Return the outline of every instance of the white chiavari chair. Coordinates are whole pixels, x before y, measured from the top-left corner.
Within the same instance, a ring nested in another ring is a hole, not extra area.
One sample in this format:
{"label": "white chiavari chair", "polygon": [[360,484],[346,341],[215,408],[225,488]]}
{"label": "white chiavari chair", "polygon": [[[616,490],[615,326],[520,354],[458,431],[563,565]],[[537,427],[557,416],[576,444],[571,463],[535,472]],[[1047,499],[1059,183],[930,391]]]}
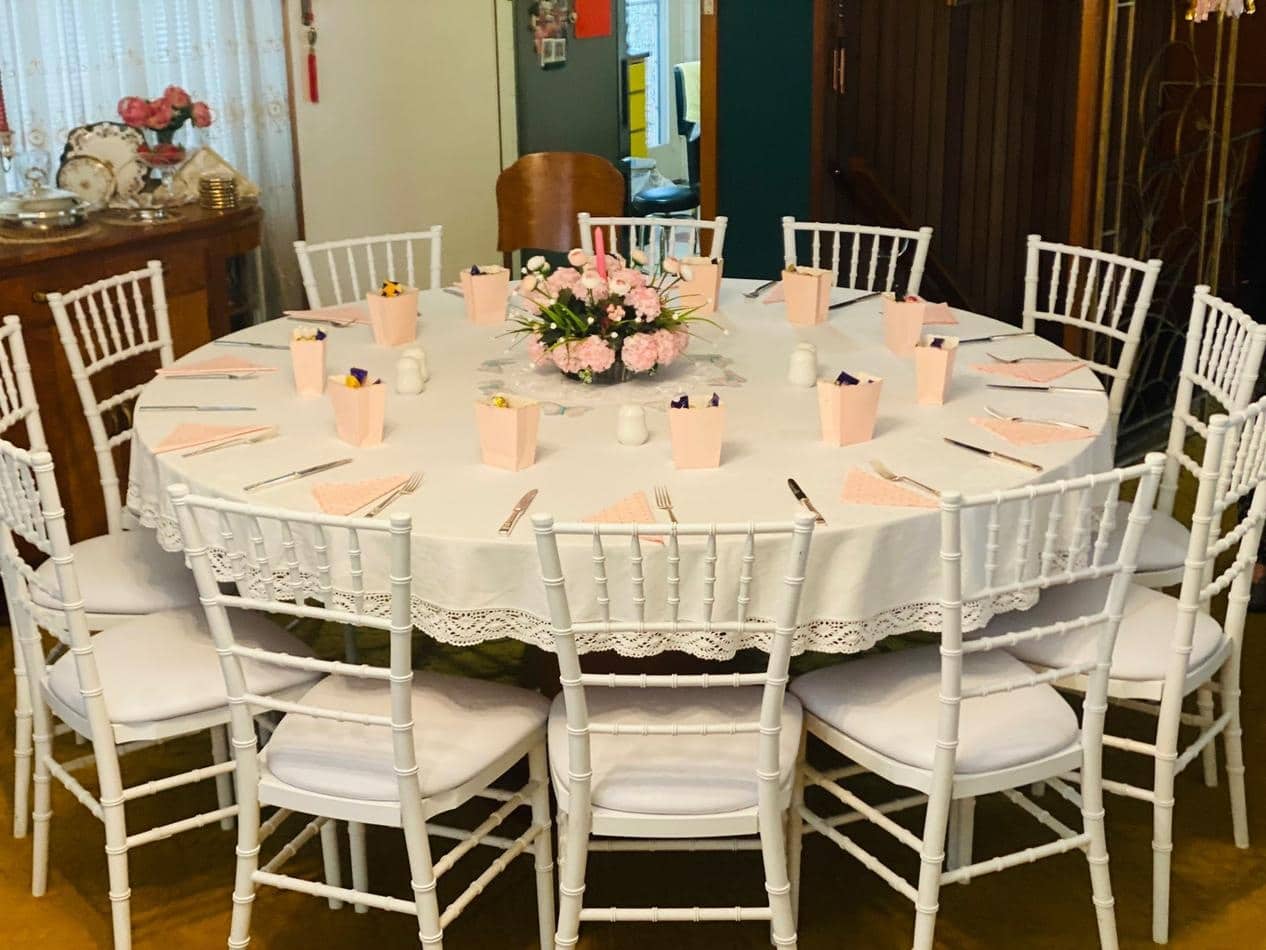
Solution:
{"label": "white chiavari chair", "polygon": [[[23,425],[26,446],[32,451],[42,450],[46,445],[19,320],[16,315],[6,315],[0,330],[0,436],[5,436],[19,424]],[[32,708],[16,625],[11,625],[15,695],[13,836],[20,839],[27,834],[29,815],[29,796],[32,762]],[[15,556],[13,551],[0,556],[0,574],[7,603],[12,603],[17,595],[16,580],[10,578],[9,569]],[[11,544],[11,538],[7,530],[0,539],[0,545]]]}
{"label": "white chiavari chair", "polygon": [[[550,763],[559,814],[560,912],[555,948],[575,947],[581,921],[768,921],[774,946],[796,946],[783,837],[800,733],[801,706],[786,693],[787,670],[813,530],[811,515],[783,524],[669,525],[556,524],[548,514],[533,517],[563,690],[552,706],[549,728]],[[593,851],[760,850],[768,895],[760,907],[583,907],[588,853]],[[737,634],[754,628],[769,634],[769,661],[763,673],[700,675],[623,675],[583,673],[578,641],[590,632]],[[558,536],[590,541],[595,584],[577,601],[597,604],[598,620],[574,620],[559,553]],[[751,604],[758,537],[769,538],[768,549],[785,553],[785,571],[779,603],[766,605],[774,620],[758,619],[761,608]],[[621,559],[608,568],[607,539],[628,541],[629,598],[614,588],[627,569]],[[681,567],[699,565],[700,612],[691,617],[681,594],[696,588]],[[666,590],[665,621],[647,619],[647,590]],[[648,577],[647,566],[663,564],[666,578]],[[663,548],[644,553],[642,542],[662,538]],[[732,576],[718,570],[718,564],[735,568]],[[737,593],[729,608],[724,591]],[[628,604],[627,619],[615,615]]]}
{"label": "white chiavari chair", "polygon": [[[720,216],[713,220],[648,217],[614,217],[592,216],[586,212],[579,212],[578,225],[581,241],[581,249],[591,256],[594,252],[594,228],[599,227],[605,230],[605,247],[610,252],[618,252],[628,257],[633,248],[647,253],[650,265],[657,266],[666,257],[702,256],[717,260],[723,259],[728,217]],[[709,236],[708,248],[704,251],[702,238],[706,232]]]}
{"label": "white chiavari chair", "polygon": [[430,282],[424,289],[441,288],[442,226],[436,225],[421,231],[370,236],[317,243],[295,241],[294,246],[309,307],[317,308],[363,301],[368,292],[378,290],[382,281],[388,279],[401,281],[408,286],[419,287],[418,277],[425,274]]}
{"label": "white chiavari chair", "polygon": [[[1230,416],[1215,415],[1206,426],[1206,443],[1181,589],[1177,597],[1134,584],[1125,601],[1107,696],[1115,707],[1156,717],[1155,738],[1150,743],[1107,734],[1107,747],[1154,758],[1154,778],[1151,788],[1105,780],[1104,790],[1153,804],[1153,940],[1167,943],[1176,775],[1211,748],[1219,735],[1223,736],[1235,843],[1240,849],[1249,847],[1240,714],[1240,670],[1242,642],[1252,577],[1266,505],[1266,399]],[[1074,632],[1042,643],[1016,644],[1009,652],[1046,676],[1083,658],[1090,648],[1085,632]],[[1048,620],[1075,611],[1085,592],[1069,591],[1046,594],[1030,614]],[[1082,678],[1059,677],[1059,686],[1084,692],[1088,687]],[[1185,699],[1205,692],[1209,706],[1200,700],[1198,713],[1183,711]],[[1230,590],[1221,623],[1215,617],[1214,598]],[[1215,691],[1221,695],[1222,713],[1215,718],[1211,699]],[[1221,534],[1218,529],[1233,512],[1237,519],[1233,529]],[[1195,729],[1195,736],[1184,744],[1180,741],[1182,728]],[[1239,501],[1252,495],[1248,511],[1238,510]],[[1222,555],[1234,555],[1230,564],[1217,566]]]}
{"label": "white chiavari chair", "polygon": [[[3,522],[5,568],[13,589],[8,607],[21,644],[33,702],[34,779],[32,893],[41,897],[46,892],[51,814],[50,780],[55,778],[103,824],[115,949],[131,947],[129,853],[140,846],[186,831],[233,819],[237,806],[221,802],[215,810],[140,831],[129,830],[126,810],[136,800],[213,779],[226,782],[235,765],[228,760],[131,786],[124,784],[120,757],[168,740],[223,730],[230,718],[213,642],[200,612],[172,611],[134,619],[90,636],[50,455],[45,451],[28,452],[0,439],[0,518]],[[44,577],[23,558],[13,534],[46,556],[56,569],[56,589],[44,588],[44,596],[59,598],[68,650],[55,659],[44,656],[32,592],[44,585]],[[271,695],[306,690],[313,677],[307,670],[274,671],[254,664],[248,674],[256,692]],[[255,646],[306,655],[305,645],[265,618],[248,618],[242,636]],[[59,763],[53,751],[53,717],[92,743],[92,753]],[[94,796],[74,773],[95,769],[98,791]]]}
{"label": "white chiavari chair", "polygon": [[[836,285],[857,290],[895,292],[901,295],[918,295],[934,229],[927,226],[912,230],[840,223],[800,222],[788,216],[783,218],[784,264],[788,267],[804,264],[817,268],[831,268]],[[808,261],[801,259],[798,246],[801,235],[809,236]],[[906,269],[904,290],[898,290],[901,269]],[[908,267],[901,262],[910,254]]]}
{"label": "white chiavari chair", "polygon": [[1143,329],[1162,264],[1157,258],[1145,262],[1109,253],[1045,241],[1037,234],[1028,235],[1022,329],[1035,333],[1038,323],[1056,323],[1082,332],[1080,352],[1089,367],[1108,381],[1110,415],[1114,438]]}
{"label": "white chiavari chair", "polygon": [[[794,797],[800,820],[791,824],[791,864],[797,881],[802,832],[817,832],[835,843],[916,905],[914,950],[932,949],[941,887],[1076,849],[1087,853],[1101,947],[1117,947],[1102,804],[1101,767],[1106,691],[1117,631],[1144,527],[1152,511],[1164,457],[1154,452],[1143,464],[1102,474],[963,498],[955,492],[941,495],[942,626],[939,646],[917,647],[840,664],[798,678],[790,688],[804,706],[807,733],[856,764],[826,771],[804,764]],[[959,852],[954,870],[944,870],[950,812],[988,793],[1000,793],[1057,835],[1055,840],[978,862]],[[1000,633],[993,623],[977,634],[962,636],[963,599],[1041,592],[1039,607],[1002,616],[1014,620]],[[920,858],[917,887],[839,829],[863,819],[877,825]],[[1037,674],[1003,649],[1018,644],[1040,644],[1070,630],[1084,636],[1087,649],[1058,669]],[[1083,828],[1076,830],[1018,790],[1043,779],[1080,809]],[[872,774],[915,793],[875,806],[842,784],[847,778]],[[1094,581],[1096,590],[1056,623],[1033,615],[1055,592]],[[1137,489],[1123,545],[1109,557],[1109,536],[1121,487],[1131,481]],[[1050,684],[1073,674],[1089,678],[1081,719]],[[849,809],[826,818],[804,806],[804,786],[819,788]],[[889,818],[889,813],[927,804],[922,837]],[[984,550],[984,570],[963,552]],[[1079,773],[1080,793],[1060,777]],[[1097,531],[1092,527],[1097,508],[1103,517]]]}
{"label": "white chiavari chair", "polygon": [[[65,293],[49,293],[47,298],[91,434],[106,513],[108,534],[80,541],[73,546],[89,628],[96,630],[149,613],[196,606],[196,591],[179,557],[161,550],[150,531],[127,530],[129,514],[124,507],[115,453],[128,446],[133,435],[131,410],[144,382],[99,395],[98,388],[113,388],[116,371],[135,372],[135,367],[157,357],[157,365],[166,366],[174,360],[161,263],[154,259],[143,269],[113,276]],[[58,601],[36,590],[35,608],[45,608],[42,623],[55,627],[61,614]],[[55,570],[50,562],[41,567],[45,589],[56,590]]]}
{"label": "white chiavari chair", "polygon": [[[260,884],[417,917],[422,947],[441,948],[444,930],[515,858],[531,850],[535,857],[541,947],[550,946],[554,912],[545,728],[549,703],[535,692],[486,681],[412,671],[410,516],[394,515],[389,522],[293,512],[198,497],[179,484],[169,489],[209,623],[217,645],[230,708],[239,804],[237,867],[229,948],[245,948],[249,944],[251,910]],[[353,839],[352,889],[332,880],[322,884],[282,873],[284,863],[319,832],[330,836],[337,820],[359,830],[365,823],[402,829],[410,864],[412,897],[408,900],[369,892],[363,849]],[[243,642],[238,617],[262,610],[389,633],[388,667],[296,657]],[[390,616],[368,613],[363,585],[363,542],[377,534],[389,542]],[[253,663],[327,675],[297,700],[262,696],[243,678],[243,668]],[[437,881],[480,844],[502,852],[442,911],[437,901]],[[298,836],[260,866],[260,808],[279,808],[264,826],[276,826],[277,815],[291,811],[315,817]],[[246,590],[244,564],[258,580],[243,594],[225,594],[217,583],[204,538],[209,533],[233,553],[239,590]],[[495,809],[471,832],[431,820],[477,798],[491,802]],[[250,718],[257,707],[285,714],[262,753],[257,748]],[[529,782],[511,791],[493,785],[526,757],[529,765]],[[520,808],[531,808],[531,826],[515,838],[496,831]],[[299,576],[298,546],[315,560],[315,592]],[[428,835],[459,840],[455,848],[433,861]],[[346,603],[334,596],[335,578],[352,592]]]}

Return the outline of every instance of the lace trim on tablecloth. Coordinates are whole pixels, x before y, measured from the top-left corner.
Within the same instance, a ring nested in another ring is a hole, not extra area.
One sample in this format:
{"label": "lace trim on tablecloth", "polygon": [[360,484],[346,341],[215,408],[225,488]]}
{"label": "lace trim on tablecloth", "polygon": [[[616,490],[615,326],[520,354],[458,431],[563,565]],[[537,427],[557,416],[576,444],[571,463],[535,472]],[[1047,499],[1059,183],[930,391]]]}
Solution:
{"label": "lace trim on tablecloth", "polygon": [[[508,637],[553,652],[552,630],[548,620],[516,608],[451,609],[414,596],[411,611],[414,626],[438,641],[453,646],[469,646]],[[811,619],[798,626],[792,653],[816,652],[848,654],[866,651],[888,636],[941,628],[941,606],[938,600],[905,604],[863,620]],[[706,660],[730,660],[741,650],[767,648],[769,633],[758,630],[739,635],[724,633],[590,633],[579,644],[582,653],[610,651],[629,658],[649,657],[668,651],[681,651]],[[998,614],[1031,608],[1037,601],[1036,591],[1028,591],[987,600],[969,600],[963,603],[963,628],[966,633],[982,628]],[[270,597],[263,574],[239,558],[234,562],[224,548],[209,547],[209,554],[218,580],[237,583],[247,597]],[[143,505],[134,485],[129,487],[128,502],[143,526],[156,530],[160,545],[167,551],[180,551],[183,547],[178,523],[152,505]],[[366,592],[358,608],[354,592],[337,588],[332,591],[334,608],[361,611],[375,617],[390,618],[390,593]],[[299,580],[304,596],[320,598],[321,592],[317,575],[300,569]],[[275,590],[292,587],[288,571],[278,570],[271,579]]]}

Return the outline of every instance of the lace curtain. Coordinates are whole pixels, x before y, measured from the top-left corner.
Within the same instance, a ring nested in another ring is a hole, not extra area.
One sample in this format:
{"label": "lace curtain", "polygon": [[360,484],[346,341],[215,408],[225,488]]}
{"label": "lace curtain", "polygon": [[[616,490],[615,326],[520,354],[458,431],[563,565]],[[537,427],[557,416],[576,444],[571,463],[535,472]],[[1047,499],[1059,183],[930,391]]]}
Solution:
{"label": "lace curtain", "polygon": [[[0,5],[0,73],[16,150],[36,148],[50,151],[55,169],[69,131],[82,124],[117,119],[117,101],[125,95],[160,96],[167,84],[179,84],[212,107],[215,123],[199,131],[188,124],[176,138],[188,146],[207,144],[260,186],[264,217],[264,256],[269,313],[277,313],[279,304],[299,305],[303,296],[291,245],[298,234],[282,6],[277,0],[11,0]],[[12,191],[20,185],[11,172],[5,185]]]}

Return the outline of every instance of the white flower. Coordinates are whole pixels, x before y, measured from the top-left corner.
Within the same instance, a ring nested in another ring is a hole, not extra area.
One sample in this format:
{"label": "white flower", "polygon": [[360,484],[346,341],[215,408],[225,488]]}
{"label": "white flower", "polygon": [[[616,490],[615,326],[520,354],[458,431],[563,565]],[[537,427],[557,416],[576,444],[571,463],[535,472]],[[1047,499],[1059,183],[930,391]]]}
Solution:
{"label": "white flower", "polygon": [[594,271],[589,271],[584,274],[581,279],[582,286],[589,290],[593,290],[599,287],[603,282],[601,277]]}
{"label": "white flower", "polygon": [[630,255],[632,261],[637,264],[644,266],[648,263],[648,256],[642,249],[632,249]]}
{"label": "white flower", "polygon": [[570,265],[577,268],[582,267],[589,261],[589,255],[579,248],[574,248],[568,252],[567,258]]}
{"label": "white flower", "polygon": [[593,325],[595,321],[593,317],[589,317],[587,320],[587,324],[589,325]]}
{"label": "white flower", "polygon": [[631,285],[625,280],[617,278],[613,278],[609,283],[609,287],[610,291],[613,296],[623,296],[629,293],[631,289]]}
{"label": "white flower", "polygon": [[548,266],[547,262],[542,255],[536,255],[529,259],[526,266],[528,271],[536,273],[543,272]]}
{"label": "white flower", "polygon": [[613,331],[609,334],[610,338],[615,339],[618,337],[618,333]]}
{"label": "white flower", "polygon": [[680,268],[680,275],[683,280],[690,281],[693,279],[693,270],[687,265],[682,264]]}
{"label": "white flower", "polygon": [[540,279],[536,274],[528,273],[521,282],[519,289],[521,293],[530,293],[538,289],[540,285]]}
{"label": "white flower", "polygon": [[557,325],[555,323],[551,322],[549,326],[551,330],[555,330],[557,329]]}
{"label": "white flower", "polygon": [[663,271],[669,274],[678,275],[681,273],[681,263],[677,258],[669,256],[664,259],[661,266]]}

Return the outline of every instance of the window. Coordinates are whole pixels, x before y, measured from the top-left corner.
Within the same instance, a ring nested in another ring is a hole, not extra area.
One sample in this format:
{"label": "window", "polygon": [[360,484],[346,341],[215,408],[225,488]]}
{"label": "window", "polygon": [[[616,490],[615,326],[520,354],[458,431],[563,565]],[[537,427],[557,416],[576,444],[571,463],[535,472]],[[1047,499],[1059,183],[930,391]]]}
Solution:
{"label": "window", "polygon": [[667,25],[667,0],[626,0],[626,51],[630,53],[649,53],[646,68],[647,141],[652,147],[664,144],[670,120],[666,81],[668,45],[666,41]]}

